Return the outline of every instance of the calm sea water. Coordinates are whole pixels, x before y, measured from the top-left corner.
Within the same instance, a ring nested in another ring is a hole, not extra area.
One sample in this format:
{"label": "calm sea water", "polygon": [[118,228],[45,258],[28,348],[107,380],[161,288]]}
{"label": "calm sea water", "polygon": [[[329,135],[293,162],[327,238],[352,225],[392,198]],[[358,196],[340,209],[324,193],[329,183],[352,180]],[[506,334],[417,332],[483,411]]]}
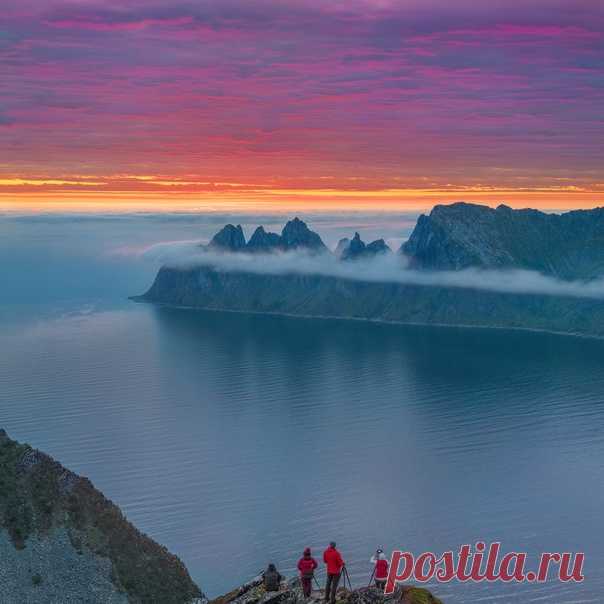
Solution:
{"label": "calm sea water", "polygon": [[[367,561],[376,546],[438,552],[481,540],[499,540],[508,551],[585,551],[587,580],[581,585],[431,585],[447,604],[489,602],[602,602],[604,590],[603,506],[604,502],[604,342],[534,333],[378,325],[359,322],[309,320],[159,308],[127,302],[126,296],[144,291],[157,269],[157,257],[139,254],[148,244],[205,237],[227,219],[256,222],[248,217],[174,216],[2,217],[0,223],[0,424],[13,436],[48,452],[78,473],[86,475],[143,530],[181,556],[196,581],[209,595],[217,595],[247,579],[271,560],[291,575],[300,552],[308,544],[318,553],[330,539],[338,541],[355,584],[367,583],[371,569]],[[368,238],[384,232],[394,240],[409,233],[410,216],[311,216],[330,242],[357,227]],[[263,217],[266,223],[281,224],[283,217]]]}

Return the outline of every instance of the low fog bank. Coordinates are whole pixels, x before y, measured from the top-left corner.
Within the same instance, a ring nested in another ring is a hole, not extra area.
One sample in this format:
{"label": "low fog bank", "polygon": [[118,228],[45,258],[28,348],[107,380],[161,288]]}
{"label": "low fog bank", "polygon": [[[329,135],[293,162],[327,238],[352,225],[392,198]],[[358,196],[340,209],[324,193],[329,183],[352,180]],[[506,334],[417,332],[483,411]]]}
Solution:
{"label": "low fog bank", "polygon": [[584,298],[604,299],[604,278],[588,281],[565,281],[546,276],[534,271],[522,270],[496,270],[466,269],[458,271],[423,271],[410,269],[404,256],[397,254],[380,255],[374,258],[351,261],[341,261],[332,254],[313,255],[302,251],[261,254],[212,252],[200,247],[198,242],[181,241],[157,244],[135,253],[144,259],[174,268],[192,268],[196,266],[209,266],[222,271],[278,275],[285,274],[301,274],[329,276],[366,282],[384,282],[437,287],[447,287],[485,290],[504,293],[561,296]]}
{"label": "low fog bank", "polygon": [[[0,212],[0,232],[5,225],[8,229],[34,227],[65,229],[71,232],[85,226],[90,229],[89,233],[93,238],[113,240],[122,233],[131,241],[142,241],[147,245],[158,240],[157,231],[163,230],[158,239],[177,236],[179,240],[191,237],[208,242],[214,234],[227,223],[241,224],[248,240],[258,224],[263,224],[267,231],[280,232],[288,218],[287,212],[224,211],[197,209],[193,211],[155,212],[151,211],[79,212]],[[411,234],[420,213],[416,211],[350,211],[345,212],[321,211],[302,213],[299,217],[319,230],[326,244],[334,248],[339,239],[357,231],[361,233],[364,239],[371,240],[382,237],[395,248]],[[29,231],[24,231],[26,237]]]}

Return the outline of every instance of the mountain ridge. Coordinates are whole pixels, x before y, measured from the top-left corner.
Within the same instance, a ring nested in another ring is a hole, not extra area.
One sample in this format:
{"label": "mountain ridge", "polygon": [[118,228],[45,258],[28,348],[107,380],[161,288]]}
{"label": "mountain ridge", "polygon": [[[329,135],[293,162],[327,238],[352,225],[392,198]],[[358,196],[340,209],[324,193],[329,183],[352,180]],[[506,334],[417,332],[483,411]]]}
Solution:
{"label": "mountain ridge", "polygon": [[[493,209],[486,206],[460,203],[447,206],[437,206],[427,215],[421,215],[411,235],[397,252],[422,279],[419,284],[394,279],[390,271],[382,280],[365,277],[379,254],[366,255],[367,248],[358,235],[340,241],[334,253],[322,247],[320,254],[329,254],[350,269],[331,275],[315,269],[285,270],[282,275],[263,271],[261,258],[256,273],[248,267],[227,269],[202,257],[192,267],[161,267],[149,291],[134,300],[217,310],[230,310],[307,316],[362,319],[388,322],[533,329],[594,336],[604,336],[604,298],[575,296],[559,291],[528,290],[494,291],[481,287],[481,271],[522,271],[518,273],[504,273],[508,279],[533,279],[533,274],[543,278],[571,281],[577,287],[604,274],[604,209],[576,211],[563,214],[546,214],[537,210],[516,210],[503,206]],[[438,274],[461,272],[469,269],[475,270],[464,287],[451,285]]]}
{"label": "mountain ridge", "polygon": [[403,244],[400,251],[409,258],[412,267],[423,269],[444,270],[459,270],[470,267],[496,269],[517,268],[536,271],[546,275],[564,279],[590,279],[604,273],[604,207],[591,210],[577,210],[560,214],[546,213],[532,209],[514,210],[502,204],[495,209],[485,206],[460,202],[455,204],[435,206],[429,215],[421,215],[408,241]]}
{"label": "mountain ridge", "polygon": [[314,253],[321,253],[329,251],[318,234],[308,228],[307,224],[295,216],[285,224],[280,235],[266,231],[262,225],[257,227],[248,242],[240,225],[227,224],[213,237],[207,246],[201,246],[202,248],[215,251],[232,252],[250,252],[254,253],[280,251],[304,250]]}

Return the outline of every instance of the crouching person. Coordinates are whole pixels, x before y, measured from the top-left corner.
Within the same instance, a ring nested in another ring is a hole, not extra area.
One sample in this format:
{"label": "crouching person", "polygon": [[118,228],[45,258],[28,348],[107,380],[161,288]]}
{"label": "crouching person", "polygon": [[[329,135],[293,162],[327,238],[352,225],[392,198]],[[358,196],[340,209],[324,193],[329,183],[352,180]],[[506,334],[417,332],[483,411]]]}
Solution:
{"label": "crouching person", "polygon": [[270,563],[263,574],[263,582],[266,592],[279,591],[280,589],[280,584],[283,577],[281,575],[277,570],[274,564]]}

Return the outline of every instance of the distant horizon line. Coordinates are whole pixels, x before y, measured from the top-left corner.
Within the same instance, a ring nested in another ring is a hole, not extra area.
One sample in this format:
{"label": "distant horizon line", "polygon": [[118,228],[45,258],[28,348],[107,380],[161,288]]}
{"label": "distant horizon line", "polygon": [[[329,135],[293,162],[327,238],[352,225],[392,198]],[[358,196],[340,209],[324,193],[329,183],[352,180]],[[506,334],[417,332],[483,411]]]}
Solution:
{"label": "distant horizon line", "polygon": [[24,194],[10,195],[0,192],[0,212],[9,214],[22,213],[30,214],[47,213],[89,213],[102,212],[115,214],[124,213],[208,213],[237,212],[253,214],[267,212],[278,214],[301,212],[331,213],[340,212],[386,213],[391,212],[427,212],[437,205],[449,205],[461,202],[494,207],[504,204],[514,209],[533,209],[549,212],[559,212],[604,207],[604,192],[574,192],[556,193],[541,191],[530,194],[500,190],[500,192],[449,192],[448,195],[441,191],[426,195],[409,196],[404,198],[384,198],[369,191],[363,196],[348,197],[344,194],[321,197],[294,196],[289,198],[269,199],[250,196],[243,198],[225,197],[218,195],[205,196],[199,195],[181,196],[147,193],[143,195],[118,194],[107,197],[96,195],[81,196],[65,192],[37,195],[24,198]]}

